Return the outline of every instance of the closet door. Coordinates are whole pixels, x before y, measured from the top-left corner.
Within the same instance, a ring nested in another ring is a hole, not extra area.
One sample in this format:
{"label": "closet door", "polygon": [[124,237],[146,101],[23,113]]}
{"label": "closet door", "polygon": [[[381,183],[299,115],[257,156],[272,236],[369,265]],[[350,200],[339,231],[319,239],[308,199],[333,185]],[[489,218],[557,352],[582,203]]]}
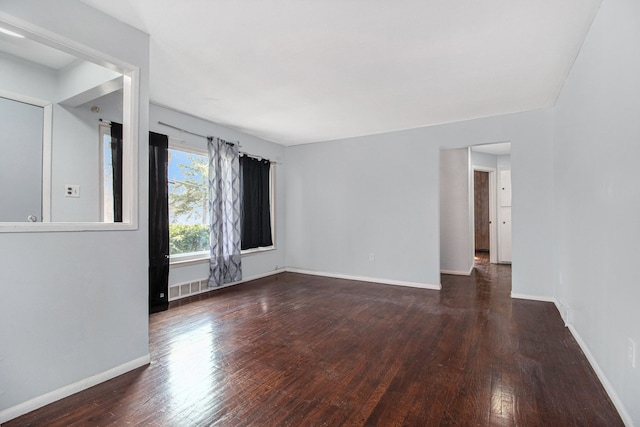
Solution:
{"label": "closet door", "polygon": [[168,195],[168,136],[150,132],[149,137],[149,312],[152,313],[168,309],[169,242]]}
{"label": "closet door", "polygon": [[[42,176],[43,142],[43,108],[13,100],[0,97],[0,143],[2,147],[0,158],[0,212],[0,222],[11,222],[42,221]],[[58,193],[62,193],[62,188],[54,188]]]}

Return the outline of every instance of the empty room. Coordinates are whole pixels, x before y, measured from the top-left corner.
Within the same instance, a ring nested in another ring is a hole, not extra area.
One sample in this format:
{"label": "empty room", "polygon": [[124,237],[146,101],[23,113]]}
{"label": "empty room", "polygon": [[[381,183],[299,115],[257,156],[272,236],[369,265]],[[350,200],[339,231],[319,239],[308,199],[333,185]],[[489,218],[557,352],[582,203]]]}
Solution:
{"label": "empty room", "polygon": [[396,425],[640,425],[640,289],[635,268],[640,247],[640,3],[633,0],[485,1],[214,1],[173,2],[165,0],[5,0],[0,3],[0,218],[0,423],[4,426],[45,425],[281,426]]}

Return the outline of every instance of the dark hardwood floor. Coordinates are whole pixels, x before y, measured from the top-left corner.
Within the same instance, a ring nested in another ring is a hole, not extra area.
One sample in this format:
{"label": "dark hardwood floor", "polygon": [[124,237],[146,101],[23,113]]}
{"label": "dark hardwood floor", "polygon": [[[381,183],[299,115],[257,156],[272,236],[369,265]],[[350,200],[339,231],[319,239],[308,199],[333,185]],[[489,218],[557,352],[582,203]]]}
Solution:
{"label": "dark hardwood floor", "polygon": [[59,426],[153,425],[158,426],[233,426],[256,425],[274,426],[357,425],[402,426],[474,425],[485,426],[617,426],[623,424],[599,381],[552,303],[510,299],[511,266],[490,265],[482,255],[471,277],[443,275],[441,292],[285,273],[211,293],[208,297],[186,304],[174,304],[169,311],[150,315],[151,364],[6,423],[5,427],[38,425]]}

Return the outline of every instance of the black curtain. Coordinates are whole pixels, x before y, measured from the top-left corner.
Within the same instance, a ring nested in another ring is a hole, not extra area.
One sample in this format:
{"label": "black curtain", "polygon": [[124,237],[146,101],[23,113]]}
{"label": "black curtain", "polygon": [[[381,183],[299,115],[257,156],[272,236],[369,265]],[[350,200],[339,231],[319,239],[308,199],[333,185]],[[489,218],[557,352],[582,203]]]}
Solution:
{"label": "black curtain", "polygon": [[122,222],[122,167],[123,145],[123,135],[122,124],[114,122],[111,122],[111,144],[112,166],[113,201],[113,214],[114,222]]}
{"label": "black curtain", "polygon": [[241,212],[241,250],[273,245],[272,238],[270,211],[270,160],[258,159],[247,156],[240,156]]}
{"label": "black curtain", "polygon": [[150,132],[149,137],[149,312],[152,313],[168,309],[169,242],[168,195],[168,136]]}

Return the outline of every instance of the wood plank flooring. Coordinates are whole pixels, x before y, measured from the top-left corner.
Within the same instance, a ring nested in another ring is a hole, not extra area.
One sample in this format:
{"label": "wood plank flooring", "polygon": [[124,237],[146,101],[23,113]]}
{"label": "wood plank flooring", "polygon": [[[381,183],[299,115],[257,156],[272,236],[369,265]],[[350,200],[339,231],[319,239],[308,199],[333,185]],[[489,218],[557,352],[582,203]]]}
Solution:
{"label": "wood plank flooring", "polygon": [[157,426],[361,426],[441,426],[452,425],[505,426],[613,426],[624,425],[586,359],[562,321],[553,304],[510,299],[511,267],[492,265],[482,258],[471,277],[443,275],[441,292],[285,273],[207,294],[197,302],[174,304],[169,311],[150,315],[151,364],[6,423],[4,427],[41,425],[54,426],[150,425]]}

